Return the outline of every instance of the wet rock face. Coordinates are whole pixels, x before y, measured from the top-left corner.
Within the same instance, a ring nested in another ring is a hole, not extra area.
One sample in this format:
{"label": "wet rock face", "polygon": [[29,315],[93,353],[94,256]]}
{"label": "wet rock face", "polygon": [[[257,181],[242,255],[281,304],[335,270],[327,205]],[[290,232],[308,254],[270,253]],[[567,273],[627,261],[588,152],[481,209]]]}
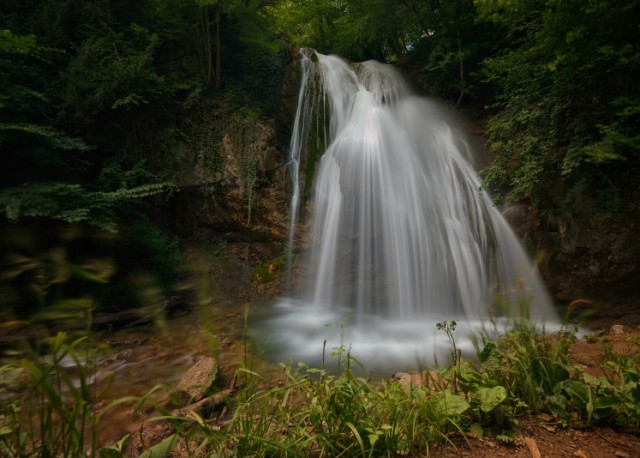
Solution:
{"label": "wet rock face", "polygon": [[604,300],[619,300],[638,295],[639,289],[636,278],[640,278],[640,237],[638,237],[639,223],[628,215],[619,214],[611,216],[604,215],[548,218],[548,225],[540,231],[540,245],[548,254],[543,260],[541,267],[549,286],[560,300],[570,300],[583,296]]}
{"label": "wet rock face", "polygon": [[517,206],[506,210],[505,215],[527,243],[538,256],[539,267],[547,286],[559,302],[570,302],[577,299],[586,299],[601,303],[619,303],[638,302],[640,298],[640,286],[637,280],[640,276],[640,220],[632,209],[614,214],[593,213],[589,214],[584,213],[571,216],[555,215],[537,215],[527,206]]}
{"label": "wet rock face", "polygon": [[176,212],[189,232],[199,232],[203,235],[220,235],[230,241],[269,241],[282,240],[286,232],[288,199],[285,183],[286,179],[286,160],[283,153],[276,146],[276,127],[274,122],[256,117],[244,118],[236,113],[224,120],[227,125],[221,133],[220,142],[212,146],[215,156],[213,161],[205,155],[195,155],[194,159],[181,173],[181,192],[174,207]]}
{"label": "wet rock face", "polygon": [[255,269],[281,256],[287,236],[291,187],[287,166],[289,142],[296,108],[300,73],[297,50],[291,50],[282,85],[282,107],[269,118],[250,110],[233,108],[223,100],[212,101],[197,113],[190,113],[181,126],[182,135],[174,139],[163,159],[175,172],[175,179],[180,190],[171,200],[171,221],[175,232],[189,244],[184,257],[190,265],[197,265],[205,277],[213,279],[212,296],[229,300],[252,300],[268,298],[280,293],[280,285],[275,283],[255,285],[251,280]]}
{"label": "wet rock face", "polygon": [[[296,53],[293,49],[283,79],[281,110],[270,119],[252,112],[234,109],[222,102],[212,104],[208,113],[186,122],[186,141],[176,149],[181,156],[173,159],[180,191],[173,200],[172,211],[184,235],[215,243],[224,241],[230,248],[230,254],[246,251],[245,245],[270,245],[279,248],[277,253],[270,253],[262,261],[281,254],[281,242],[286,239],[290,193],[290,185],[287,170],[287,151],[296,105],[299,78],[298,63],[295,59]],[[234,244],[244,248],[233,249]],[[237,260],[244,265],[246,260]],[[252,265],[259,261],[253,260]]]}

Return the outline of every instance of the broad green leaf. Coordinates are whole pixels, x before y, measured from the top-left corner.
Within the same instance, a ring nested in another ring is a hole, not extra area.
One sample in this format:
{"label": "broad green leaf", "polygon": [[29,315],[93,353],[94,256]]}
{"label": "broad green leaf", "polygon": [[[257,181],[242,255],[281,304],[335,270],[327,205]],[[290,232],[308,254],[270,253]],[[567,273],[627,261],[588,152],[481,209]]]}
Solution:
{"label": "broad green leaf", "polygon": [[123,456],[122,452],[119,451],[114,448],[109,447],[107,447],[99,449],[99,454],[100,458],[122,458]]}
{"label": "broad green leaf", "polygon": [[507,390],[502,386],[495,386],[497,387],[490,388],[482,387],[478,389],[478,393],[481,405],[480,407],[482,411],[487,413],[491,411],[503,401],[507,398]]}
{"label": "broad green leaf", "polygon": [[569,395],[570,399],[576,402],[583,404],[589,401],[589,389],[587,385],[582,381],[578,380],[563,380],[560,384],[565,393]]}
{"label": "broad green leaf", "polygon": [[454,394],[448,389],[441,392],[433,398],[440,409],[448,416],[455,416],[464,413],[470,406],[468,402],[460,395]]}
{"label": "broad green leaf", "polygon": [[567,415],[566,405],[567,407],[567,398],[563,395],[560,394],[558,395],[547,396],[546,399],[547,407],[551,413],[555,416],[562,418]]}
{"label": "broad green leaf", "polygon": [[616,405],[622,404],[620,400],[612,397],[605,397],[597,396],[594,402],[594,410],[601,410],[608,409]]}

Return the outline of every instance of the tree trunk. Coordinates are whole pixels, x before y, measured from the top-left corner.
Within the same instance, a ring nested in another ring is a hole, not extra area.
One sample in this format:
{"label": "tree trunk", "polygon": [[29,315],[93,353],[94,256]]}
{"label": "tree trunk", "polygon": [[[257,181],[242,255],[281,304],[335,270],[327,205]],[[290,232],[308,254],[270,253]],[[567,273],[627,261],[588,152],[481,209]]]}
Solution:
{"label": "tree trunk", "polygon": [[215,88],[220,90],[221,86],[221,40],[220,35],[221,31],[220,20],[220,7],[216,11],[216,39],[215,43],[216,49],[215,75]]}
{"label": "tree trunk", "polygon": [[462,49],[461,30],[461,8],[459,0],[456,5],[455,15],[456,17],[456,32],[458,52],[459,62],[460,93],[457,102],[456,106],[460,106],[464,97],[465,91],[464,87],[465,83],[464,72],[464,62]]}
{"label": "tree trunk", "polygon": [[461,39],[460,35],[460,31],[458,29],[458,35],[457,40],[458,44],[459,66],[460,89],[460,93],[457,102],[456,106],[460,106],[464,97],[465,92],[464,85],[465,81],[464,74],[464,61],[463,57]]}
{"label": "tree trunk", "polygon": [[209,15],[208,6],[205,6],[205,36],[207,64],[207,77],[206,79],[207,83],[211,83],[212,79],[213,70],[212,53],[211,41],[210,28]]}
{"label": "tree trunk", "polygon": [[321,14],[319,14],[318,17],[319,24],[320,42],[324,52],[326,52],[326,37],[323,25],[323,18]]}

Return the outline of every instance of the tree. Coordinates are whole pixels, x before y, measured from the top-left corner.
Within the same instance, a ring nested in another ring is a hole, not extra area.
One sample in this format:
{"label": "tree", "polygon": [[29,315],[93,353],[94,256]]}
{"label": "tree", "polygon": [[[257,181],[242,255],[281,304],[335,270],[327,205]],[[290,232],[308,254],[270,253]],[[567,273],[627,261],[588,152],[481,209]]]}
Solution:
{"label": "tree", "polygon": [[0,110],[0,150],[7,163],[13,165],[2,169],[2,185],[0,189],[0,209],[10,221],[26,217],[50,218],[70,222],[87,222],[109,230],[115,230],[115,211],[118,204],[163,191],[170,184],[166,183],[124,187],[106,192],[91,190],[76,181],[88,164],[82,155],[93,149],[81,139],[72,137],[56,128],[48,119],[53,110],[48,96],[37,90],[43,78],[49,76],[47,54],[59,52],[39,45],[33,35],[19,36],[7,31],[0,31],[0,64],[5,71],[1,75]]}
{"label": "tree", "polygon": [[620,198],[628,198],[639,191],[634,176],[640,165],[639,133],[640,79],[640,34],[637,23],[640,13],[640,1],[622,2],[565,0],[540,2],[539,1],[479,1],[484,15],[504,29],[509,40],[498,55],[484,61],[484,75],[498,92],[495,114],[489,123],[489,133],[497,155],[496,160],[486,173],[488,182],[504,190],[510,189],[517,200],[528,193],[536,202],[549,204],[551,183],[559,181],[565,186],[564,202],[556,201],[554,206],[575,207],[586,195],[595,195],[601,205],[613,207]]}

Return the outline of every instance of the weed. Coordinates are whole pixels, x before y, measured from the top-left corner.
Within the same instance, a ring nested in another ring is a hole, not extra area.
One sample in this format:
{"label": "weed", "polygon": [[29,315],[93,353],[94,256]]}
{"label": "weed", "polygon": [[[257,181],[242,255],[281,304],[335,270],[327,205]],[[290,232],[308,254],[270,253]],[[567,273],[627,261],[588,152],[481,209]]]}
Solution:
{"label": "weed", "polygon": [[585,336],[585,341],[590,344],[593,344],[598,342],[598,334],[589,334]]}

